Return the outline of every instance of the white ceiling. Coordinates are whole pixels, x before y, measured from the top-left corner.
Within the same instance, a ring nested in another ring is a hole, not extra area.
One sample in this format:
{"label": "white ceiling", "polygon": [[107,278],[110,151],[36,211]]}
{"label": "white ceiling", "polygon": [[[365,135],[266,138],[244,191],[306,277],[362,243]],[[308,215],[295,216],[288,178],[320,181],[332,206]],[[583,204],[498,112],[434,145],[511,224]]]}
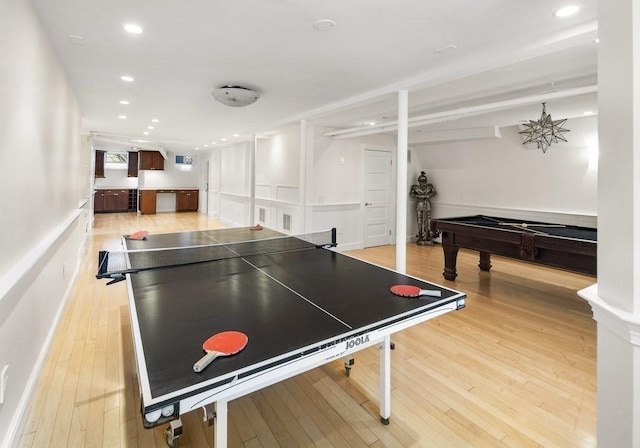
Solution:
{"label": "white ceiling", "polygon": [[[522,97],[597,85],[597,0],[273,0],[107,0],[32,0],[77,94],[81,106],[83,131],[129,139],[145,139],[171,150],[211,149],[215,140],[218,146],[276,130],[304,118],[328,129],[376,128],[364,123],[396,120],[398,90],[408,89],[410,117],[453,111],[446,120],[410,128],[410,142],[435,130],[514,125],[540,116],[543,95],[523,102]],[[596,92],[592,92],[547,101],[547,111],[555,119],[580,117],[586,109],[597,113]],[[240,108],[226,107],[212,98],[209,92],[225,85],[238,85],[255,89],[262,97],[255,104]],[[554,17],[553,12],[569,3],[580,5],[580,12],[568,18]],[[464,108],[485,109],[487,104],[506,101],[500,109],[467,116]],[[317,31],[313,24],[320,19],[334,20],[336,27],[328,31]],[[122,25],[134,22],[145,30],[139,36],[125,32]],[[119,80],[124,73],[136,78],[132,84]],[[121,98],[131,101],[129,106],[119,105]],[[395,134],[392,126],[381,130]],[[452,44],[456,49],[438,51]]]}

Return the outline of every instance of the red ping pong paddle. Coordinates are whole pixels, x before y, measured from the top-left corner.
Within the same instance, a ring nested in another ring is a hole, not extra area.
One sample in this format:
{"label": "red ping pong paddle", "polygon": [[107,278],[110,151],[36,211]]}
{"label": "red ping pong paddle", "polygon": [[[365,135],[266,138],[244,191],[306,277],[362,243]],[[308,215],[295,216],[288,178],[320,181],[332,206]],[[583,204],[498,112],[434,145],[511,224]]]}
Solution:
{"label": "red ping pong paddle", "polygon": [[125,235],[125,238],[132,240],[145,240],[149,232],[147,231],[142,230],[134,233],[130,235]]}
{"label": "red ping pong paddle", "polygon": [[242,350],[246,345],[248,341],[247,335],[241,332],[235,331],[225,331],[214,335],[207,339],[203,344],[203,349],[208,353],[194,364],[193,367],[194,372],[201,372],[216,358],[220,356],[227,356],[232,355]]}
{"label": "red ping pong paddle", "polygon": [[424,290],[416,286],[408,285],[393,285],[390,289],[393,294],[403,297],[408,297],[413,298],[422,296],[439,297],[442,295],[440,290]]}

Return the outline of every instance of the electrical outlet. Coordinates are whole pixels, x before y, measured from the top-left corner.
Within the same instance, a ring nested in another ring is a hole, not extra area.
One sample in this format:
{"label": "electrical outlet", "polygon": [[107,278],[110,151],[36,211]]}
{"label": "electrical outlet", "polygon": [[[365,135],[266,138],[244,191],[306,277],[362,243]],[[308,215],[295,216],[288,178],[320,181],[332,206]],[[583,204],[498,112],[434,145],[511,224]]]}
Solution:
{"label": "electrical outlet", "polygon": [[6,390],[8,379],[8,369],[9,365],[5,365],[0,372],[0,404],[3,404],[5,400],[6,394]]}

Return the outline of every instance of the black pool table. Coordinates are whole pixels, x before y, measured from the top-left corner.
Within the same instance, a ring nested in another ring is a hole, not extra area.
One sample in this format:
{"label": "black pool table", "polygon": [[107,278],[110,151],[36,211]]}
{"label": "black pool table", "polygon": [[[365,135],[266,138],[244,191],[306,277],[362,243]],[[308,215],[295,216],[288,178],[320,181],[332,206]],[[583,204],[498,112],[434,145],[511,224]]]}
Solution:
{"label": "black pool table", "polygon": [[596,276],[597,264],[597,230],[593,228],[554,224],[532,221],[520,221],[512,219],[478,215],[462,217],[431,220],[431,230],[441,232],[445,263],[444,278],[452,281],[457,277],[456,266],[457,254],[460,247],[479,251],[480,255],[479,268],[487,272],[491,269],[490,254],[494,254]]}

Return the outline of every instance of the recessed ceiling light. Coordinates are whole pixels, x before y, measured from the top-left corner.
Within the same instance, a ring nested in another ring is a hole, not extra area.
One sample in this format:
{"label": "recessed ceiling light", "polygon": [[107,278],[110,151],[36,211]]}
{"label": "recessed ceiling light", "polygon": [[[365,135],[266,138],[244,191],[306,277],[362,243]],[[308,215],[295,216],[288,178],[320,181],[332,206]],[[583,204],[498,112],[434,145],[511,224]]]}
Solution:
{"label": "recessed ceiling light", "polygon": [[448,45],[442,47],[435,50],[434,51],[439,54],[443,54],[450,51],[454,50],[458,48],[456,45],[452,44],[448,44]]}
{"label": "recessed ceiling light", "polygon": [[122,119],[127,119],[127,116],[125,115],[119,115],[119,117],[117,118]]}
{"label": "recessed ceiling light", "polygon": [[223,141],[227,141],[227,139],[225,138],[220,139]]}
{"label": "recessed ceiling light", "polygon": [[148,131],[144,131],[143,134],[144,135],[149,135],[149,132]]}
{"label": "recessed ceiling light", "polygon": [[235,133],[234,135],[233,133],[233,137],[237,137],[235,138],[239,137],[239,134]]}
{"label": "recessed ceiling light", "polygon": [[147,129],[153,130],[154,128],[154,126],[147,126]]}
{"label": "recessed ceiling light", "polygon": [[199,150],[200,148],[199,147],[195,147],[195,150]]}
{"label": "recessed ceiling light", "polygon": [[127,100],[120,100],[119,103],[123,105],[128,105],[131,103]]}
{"label": "recessed ceiling light", "polygon": [[218,143],[215,141],[210,142],[214,145]]}
{"label": "recessed ceiling light", "polygon": [[137,24],[129,23],[130,24],[126,24],[123,26],[126,31],[132,34],[140,34],[143,32],[142,28],[138,25]]}
{"label": "recessed ceiling light", "polygon": [[207,147],[208,147],[208,144],[205,144],[202,146]]}
{"label": "recessed ceiling light", "polygon": [[131,76],[127,75],[124,75],[120,77],[121,80],[127,82],[133,82],[134,80],[135,79]]}
{"label": "recessed ceiling light", "polygon": [[80,45],[80,46],[84,45],[84,37],[80,36],[73,35],[69,35],[68,37],[71,43],[75,45]]}
{"label": "recessed ceiling light", "polygon": [[159,121],[160,120],[153,118],[155,119],[151,119],[152,122],[154,123],[158,123]]}
{"label": "recessed ceiling light", "polygon": [[572,5],[560,9],[555,12],[553,16],[560,17],[567,17],[572,15],[578,12],[580,8],[576,5]]}
{"label": "recessed ceiling light", "polygon": [[332,20],[328,19],[319,19],[321,20],[317,20],[314,24],[314,28],[317,30],[322,31],[328,31],[333,29],[336,27],[336,23]]}
{"label": "recessed ceiling light", "polygon": [[598,39],[597,37],[594,41],[594,43],[599,43],[600,41],[599,37]]}

